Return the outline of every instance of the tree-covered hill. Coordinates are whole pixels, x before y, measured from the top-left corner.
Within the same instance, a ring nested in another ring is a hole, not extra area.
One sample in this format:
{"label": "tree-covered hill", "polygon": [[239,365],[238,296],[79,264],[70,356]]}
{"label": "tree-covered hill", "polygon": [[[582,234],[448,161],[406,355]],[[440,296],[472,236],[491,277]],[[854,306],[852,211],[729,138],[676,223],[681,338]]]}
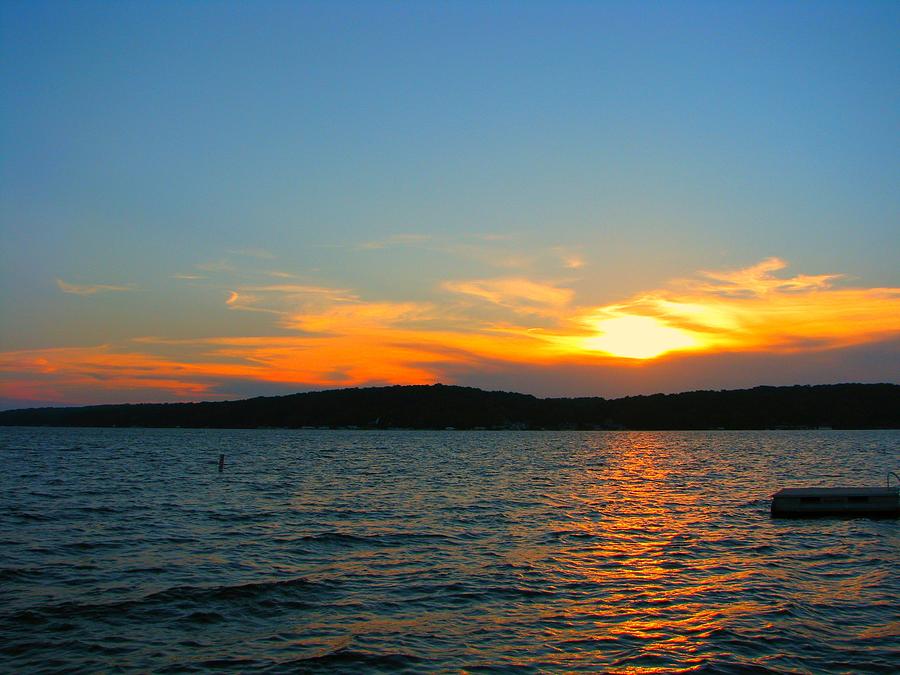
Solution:
{"label": "tree-covered hill", "polygon": [[900,428],[900,384],[851,384],[777,387],[763,386],[744,390],[691,392],[610,399],[596,398],[538,398],[528,395],[438,384],[345,389],[221,402],[109,405],[0,411],[0,425],[45,426],[204,427],[235,428],[284,427],[332,427],[442,429],[446,428],[525,429],[741,429],[829,427],[836,428]]}

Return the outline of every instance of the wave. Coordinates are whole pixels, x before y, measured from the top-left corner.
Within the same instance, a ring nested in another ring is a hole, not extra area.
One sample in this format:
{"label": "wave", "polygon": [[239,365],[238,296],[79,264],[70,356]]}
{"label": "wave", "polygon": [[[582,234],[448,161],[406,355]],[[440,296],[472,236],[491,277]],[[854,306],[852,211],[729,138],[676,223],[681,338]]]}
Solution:
{"label": "wave", "polygon": [[346,671],[381,669],[393,672],[401,672],[413,668],[417,669],[422,667],[424,659],[411,654],[401,653],[387,653],[381,654],[343,648],[329,653],[299,658],[279,663],[263,669],[262,672],[282,672],[286,669],[292,670],[309,671],[321,670],[328,671],[339,669]]}
{"label": "wave", "polygon": [[453,537],[447,535],[426,533],[387,533],[368,535],[360,535],[331,531],[299,537],[300,541],[343,546],[363,546],[392,547],[412,543],[441,543],[456,541]]}
{"label": "wave", "polygon": [[367,544],[378,543],[378,537],[366,537],[337,532],[323,532],[323,533],[312,535],[307,535],[300,537],[300,541],[314,542],[328,544],[340,544],[344,545]]}
{"label": "wave", "polygon": [[[599,481],[579,458],[584,435],[554,437],[491,435],[465,446],[465,437],[404,435],[396,447],[382,435],[372,439],[391,448],[367,457],[366,434],[319,462],[316,446],[335,442],[291,432],[118,431],[98,450],[65,455],[66,472],[46,475],[44,463],[61,454],[9,456],[0,481],[0,667],[5,672],[360,672],[620,672],[650,670],[687,673],[893,672],[897,645],[895,523],[866,521],[772,521],[767,510],[775,485],[806,476],[827,458],[850,481],[864,463],[880,467],[896,455],[897,431],[871,435],[881,454],[855,449],[864,444],[858,433],[825,450],[820,438],[763,434],[758,449],[734,450],[733,436],[660,435],[637,438],[616,434],[591,435],[608,463]],[[246,458],[221,477],[214,470],[219,446]],[[54,449],[102,432],[40,431],[57,435]],[[727,489],[706,475],[728,476]]]}
{"label": "wave", "polygon": [[120,547],[122,543],[111,541],[79,541],[60,545],[60,549],[68,549],[80,551],[88,551],[100,549],[107,549]]}
{"label": "wave", "polygon": [[41,576],[41,571],[33,568],[22,568],[10,567],[8,568],[0,568],[0,581],[10,581],[16,579],[21,579]]}
{"label": "wave", "polygon": [[21,521],[42,522],[53,522],[53,517],[43,514],[35,512],[19,510],[20,509],[14,509],[8,514],[15,518],[19,518]]}
{"label": "wave", "polygon": [[112,621],[137,613],[163,614],[192,621],[201,621],[211,618],[215,613],[211,606],[240,604],[244,610],[252,609],[253,604],[270,608],[274,602],[284,609],[301,609],[317,606],[316,599],[329,585],[308,581],[305,577],[284,580],[209,587],[179,586],[150,594],[142,598],[109,603],[64,603],[20,611],[9,617],[11,622],[34,625],[61,619],[76,618]]}

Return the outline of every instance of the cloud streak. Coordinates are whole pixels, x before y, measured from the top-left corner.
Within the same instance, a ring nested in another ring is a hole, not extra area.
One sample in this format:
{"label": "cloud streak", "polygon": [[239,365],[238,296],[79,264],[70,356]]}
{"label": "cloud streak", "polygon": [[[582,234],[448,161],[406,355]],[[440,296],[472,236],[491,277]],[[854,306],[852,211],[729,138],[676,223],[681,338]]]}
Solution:
{"label": "cloud streak", "polygon": [[526,314],[557,314],[570,303],[574,295],[572,290],[547,283],[534,281],[521,277],[512,277],[467,281],[445,282],[443,288],[454,293],[465,295]]}
{"label": "cloud streak", "polygon": [[56,281],[58,288],[64,293],[86,296],[104,292],[126,292],[134,290],[132,286],[115,285],[105,284],[75,284],[66,282],[61,279],[57,278]]}
{"label": "cloud streak", "polygon": [[837,286],[843,275],[797,275],[785,278],[774,275],[788,265],[776,257],[747,268],[729,272],[702,272],[697,278],[677,281],[667,288],[644,293],[626,302],[599,308],[587,318],[588,322],[610,317],[635,316],[650,317],[693,336],[699,348],[705,351],[753,351],[766,349],[784,351],[843,347],[886,339],[900,331],[900,288],[858,288]]}
{"label": "cloud streak", "polygon": [[[180,339],[141,337],[121,344],[0,352],[0,379],[4,396],[35,398],[43,391],[48,399],[76,401],[105,394],[115,400],[145,400],[148,395],[179,400],[216,397],[227,382],[266,383],[296,389],[393,383],[425,383],[465,379],[468,374],[490,371],[500,377],[529,369],[573,369],[608,379],[638,366],[653,369],[680,359],[721,364],[728,354],[770,357],[821,352],[895,341],[900,337],[900,288],[852,288],[840,274],[785,276],[786,262],[774,257],[743,269],[702,272],[606,305],[578,304],[575,292],[562,284],[522,276],[446,281],[430,301],[368,300],[346,288],[289,283],[240,286],[226,293],[225,307],[272,315],[262,325],[270,329],[257,336]],[[82,294],[130,288],[69,285]]]}

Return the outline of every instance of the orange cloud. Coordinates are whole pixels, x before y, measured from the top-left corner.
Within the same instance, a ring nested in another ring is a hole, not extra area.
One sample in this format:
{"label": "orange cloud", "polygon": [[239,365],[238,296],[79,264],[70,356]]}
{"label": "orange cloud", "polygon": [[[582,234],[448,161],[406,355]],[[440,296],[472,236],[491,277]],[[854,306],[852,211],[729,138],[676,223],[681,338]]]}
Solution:
{"label": "orange cloud", "polygon": [[785,278],[776,277],[773,273],[785,268],[787,264],[775,257],[754,266],[731,272],[703,272],[698,279],[677,281],[668,288],[643,293],[628,301],[598,308],[580,319],[583,324],[602,327],[605,321],[626,317],[643,317],[680,333],[686,339],[681,349],[708,351],[797,350],[842,347],[886,339],[900,331],[900,289],[835,287],[842,275],[801,275]]}
{"label": "orange cloud", "polygon": [[63,392],[153,389],[166,391],[176,398],[191,398],[207,394],[212,387],[213,381],[203,381],[204,376],[222,377],[231,372],[240,377],[253,376],[253,372],[245,367],[236,367],[223,364],[210,370],[208,365],[168,359],[139,352],[117,351],[108,345],[92,347],[80,347],[17,351],[0,353],[0,372],[5,373],[3,389],[4,394],[15,398],[50,399],[60,400]]}
{"label": "orange cloud", "polygon": [[245,290],[263,292],[281,293],[295,295],[304,295],[323,296],[335,299],[354,299],[357,297],[348,290],[335,288],[301,284],[268,284],[270,285],[250,286],[245,287]]}
{"label": "orange cloud", "polygon": [[259,312],[264,312],[280,315],[290,314],[289,308],[299,306],[320,306],[343,302],[354,302],[359,299],[348,290],[320,286],[299,284],[267,284],[269,285],[242,286],[237,291],[231,290],[225,302],[230,309]]}
{"label": "orange cloud", "polygon": [[457,282],[444,282],[443,287],[447,290],[481,299],[497,305],[509,308],[521,313],[554,314],[571,302],[574,294],[572,290],[549,284],[537,282],[524,278],[500,278]]}
{"label": "orange cloud", "polygon": [[132,286],[125,286],[105,284],[76,284],[68,283],[60,279],[56,279],[57,285],[62,292],[70,294],[83,295],[92,295],[101,292],[123,292],[133,290]]}
{"label": "orange cloud", "polygon": [[569,269],[576,270],[584,267],[586,263],[583,257],[577,252],[563,246],[557,246],[552,249],[565,267]]}
{"label": "orange cloud", "polygon": [[[454,301],[438,298],[430,302],[367,301],[345,289],[296,284],[246,286],[230,292],[226,301],[230,308],[271,313],[274,324],[291,334],[244,337],[207,337],[184,340],[143,337],[124,344],[0,352],[0,374],[4,395],[45,393],[49,400],[81,400],[84,391],[101,392],[160,391],[180,400],[217,397],[223,382],[241,381],[267,383],[299,388],[389,383],[426,383],[451,380],[447,373],[472,372],[491,365],[615,367],[677,353],[767,352],[784,353],[839,348],[885,340],[900,335],[900,288],[848,288],[840,275],[776,276],[786,263],[774,258],[737,271],[707,272],[604,306],[575,305],[572,289],[522,277],[446,282],[441,288],[454,294]],[[507,322],[499,320],[498,307],[506,311]]]}
{"label": "orange cloud", "polygon": [[437,316],[430,305],[421,303],[355,302],[353,303],[337,303],[321,311],[300,313],[292,316],[285,322],[286,326],[308,332],[340,334],[367,334],[371,331],[377,331],[400,324],[432,320]]}

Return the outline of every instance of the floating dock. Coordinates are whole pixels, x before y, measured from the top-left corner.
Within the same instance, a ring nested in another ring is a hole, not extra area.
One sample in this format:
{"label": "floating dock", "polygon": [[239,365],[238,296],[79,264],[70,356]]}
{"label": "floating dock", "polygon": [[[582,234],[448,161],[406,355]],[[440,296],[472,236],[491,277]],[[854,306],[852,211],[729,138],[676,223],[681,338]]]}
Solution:
{"label": "floating dock", "polygon": [[784,488],[773,495],[771,507],[771,517],[809,517],[828,516],[861,517],[900,517],[900,487],[813,487],[811,488]]}

